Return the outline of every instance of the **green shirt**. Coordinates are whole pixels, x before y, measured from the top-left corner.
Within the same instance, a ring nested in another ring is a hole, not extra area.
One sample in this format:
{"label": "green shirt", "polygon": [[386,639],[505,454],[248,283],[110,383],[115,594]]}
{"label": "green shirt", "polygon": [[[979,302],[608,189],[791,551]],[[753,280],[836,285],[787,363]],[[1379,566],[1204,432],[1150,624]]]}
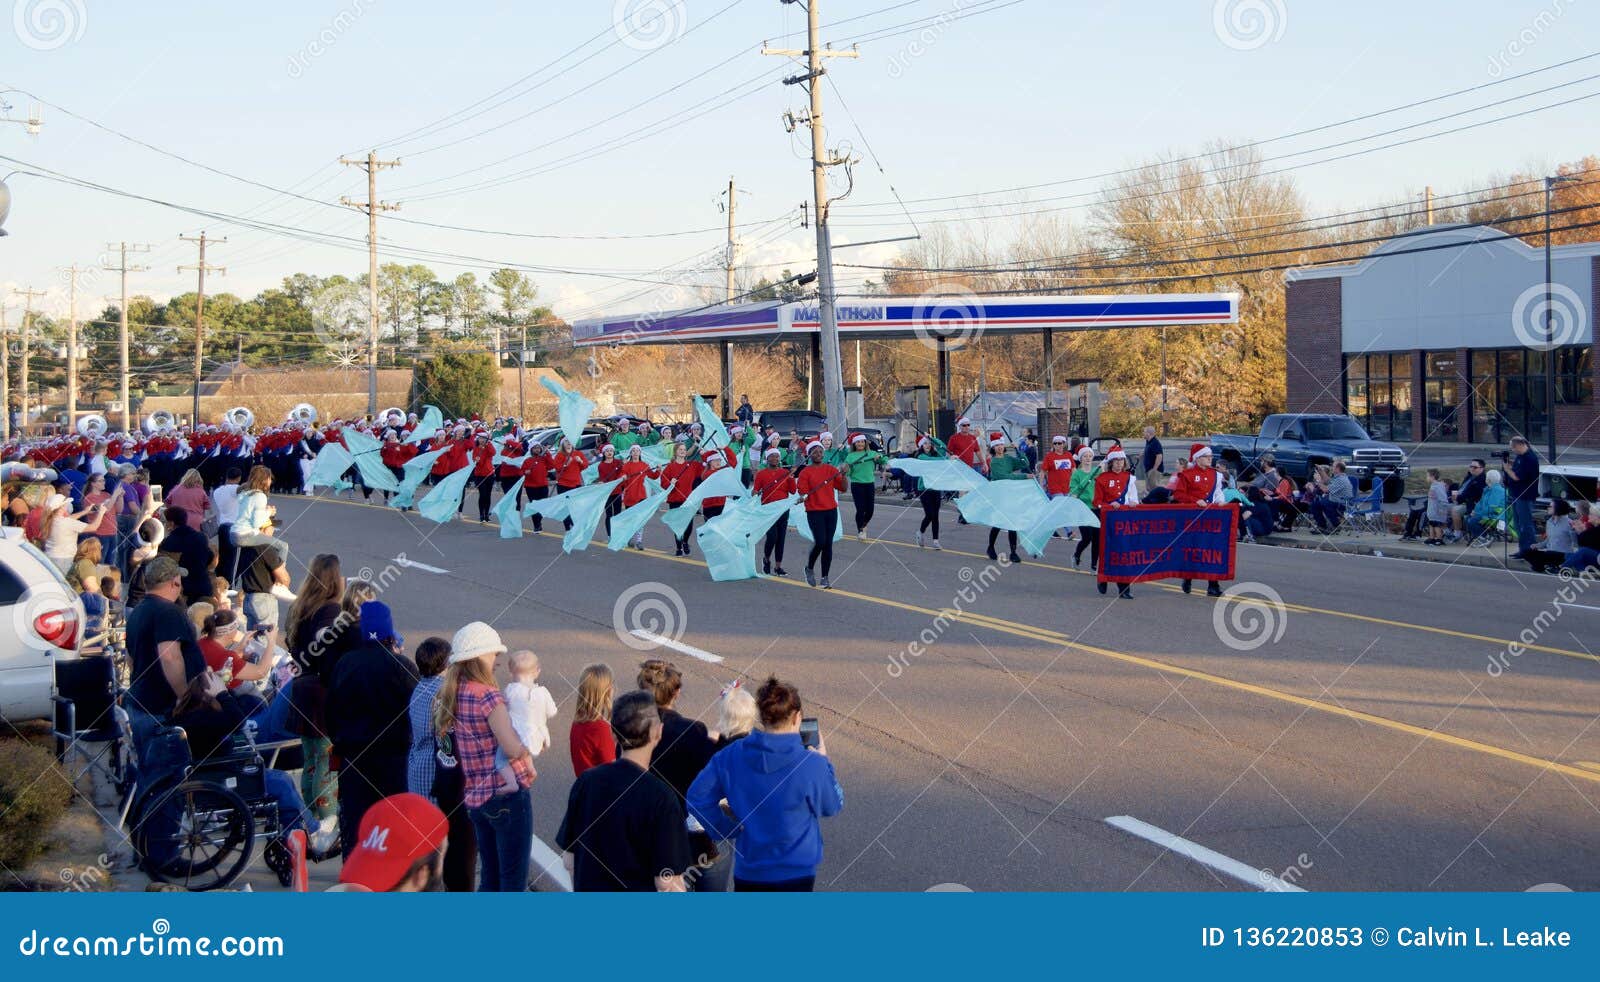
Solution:
{"label": "green shirt", "polygon": [[1005,454],[989,460],[990,481],[1007,480],[1026,480],[1026,461],[1014,455]]}
{"label": "green shirt", "polygon": [[1086,505],[1092,507],[1094,494],[1095,480],[1101,471],[1097,465],[1091,470],[1086,470],[1082,468],[1075,468],[1071,474],[1070,494],[1080,499]]}
{"label": "green shirt", "polygon": [[842,466],[846,471],[849,483],[874,483],[876,474],[876,465],[884,459],[883,454],[875,451],[849,451],[843,459]]}
{"label": "green shirt", "polygon": [[[940,460],[947,459],[945,454],[936,450],[926,450],[918,453],[914,459],[919,460]],[[917,482],[918,492],[924,492],[928,490],[923,479],[918,478]]]}
{"label": "green shirt", "polygon": [[662,437],[659,431],[653,429],[644,437],[637,442],[644,446],[649,446],[657,444],[661,441]]}
{"label": "green shirt", "polygon": [[617,449],[618,458],[626,459],[628,448],[640,442],[640,437],[631,431],[626,433],[618,432],[611,435],[610,444]]}

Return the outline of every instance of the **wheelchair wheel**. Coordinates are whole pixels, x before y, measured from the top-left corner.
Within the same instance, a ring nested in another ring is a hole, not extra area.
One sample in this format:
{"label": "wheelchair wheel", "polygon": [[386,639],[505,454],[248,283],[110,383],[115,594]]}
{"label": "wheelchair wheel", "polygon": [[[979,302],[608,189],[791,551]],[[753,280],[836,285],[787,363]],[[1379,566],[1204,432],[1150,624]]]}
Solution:
{"label": "wheelchair wheel", "polygon": [[251,859],[255,833],[254,819],[249,805],[236,793],[221,785],[197,781],[186,781],[151,791],[139,809],[140,819],[134,833],[134,843],[147,873],[154,879],[183,886],[193,892],[224,888],[237,878]]}

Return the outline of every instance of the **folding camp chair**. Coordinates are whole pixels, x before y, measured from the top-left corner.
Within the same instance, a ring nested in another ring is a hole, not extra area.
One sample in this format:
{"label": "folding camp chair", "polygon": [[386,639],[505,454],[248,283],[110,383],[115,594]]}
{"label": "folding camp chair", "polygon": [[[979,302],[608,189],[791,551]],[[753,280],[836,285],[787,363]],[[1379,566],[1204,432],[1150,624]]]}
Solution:
{"label": "folding camp chair", "polygon": [[1356,499],[1345,509],[1339,528],[1357,535],[1369,532],[1376,535],[1385,534],[1386,530],[1383,508],[1383,491],[1381,483],[1375,483],[1371,491],[1366,495]]}

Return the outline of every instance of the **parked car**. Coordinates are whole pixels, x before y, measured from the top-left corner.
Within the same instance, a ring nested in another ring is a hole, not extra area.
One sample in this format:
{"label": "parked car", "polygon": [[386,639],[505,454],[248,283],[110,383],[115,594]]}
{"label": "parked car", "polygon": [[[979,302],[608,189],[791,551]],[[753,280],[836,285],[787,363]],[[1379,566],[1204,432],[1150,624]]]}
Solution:
{"label": "parked car", "polygon": [[[775,429],[786,443],[791,433],[796,431],[804,438],[814,438],[827,428],[827,418],[825,414],[810,410],[774,410],[757,413],[757,425],[764,428],[769,426]],[[866,435],[870,449],[883,451],[886,443],[880,429],[869,427],[852,427],[849,431]],[[836,434],[836,443],[842,445],[847,434]]]}
{"label": "parked car", "polygon": [[56,566],[35,547],[20,538],[0,538],[0,719],[13,722],[51,717],[56,662],[76,658],[79,654],[85,620],[83,605]]}
{"label": "parked car", "polygon": [[1546,463],[1541,465],[1539,499],[1540,507],[1548,507],[1555,496],[1570,500],[1581,500],[1593,503],[1600,500],[1596,493],[1600,490],[1600,465],[1571,465]]}
{"label": "parked car", "polygon": [[1308,480],[1312,467],[1342,459],[1347,464],[1347,472],[1362,492],[1370,491],[1375,482],[1381,482],[1385,502],[1400,501],[1410,469],[1405,452],[1398,445],[1374,440],[1356,420],[1347,415],[1323,414],[1277,414],[1266,417],[1257,436],[1218,434],[1211,438],[1212,451],[1238,471],[1241,478],[1257,474],[1261,457],[1270,453],[1281,473],[1298,483]]}
{"label": "parked car", "polygon": [[[585,426],[576,448],[587,456],[593,456],[602,442],[608,442],[611,430],[597,426]],[[552,452],[557,451],[564,434],[558,426],[553,428],[535,430],[528,434],[527,441],[542,443]]]}

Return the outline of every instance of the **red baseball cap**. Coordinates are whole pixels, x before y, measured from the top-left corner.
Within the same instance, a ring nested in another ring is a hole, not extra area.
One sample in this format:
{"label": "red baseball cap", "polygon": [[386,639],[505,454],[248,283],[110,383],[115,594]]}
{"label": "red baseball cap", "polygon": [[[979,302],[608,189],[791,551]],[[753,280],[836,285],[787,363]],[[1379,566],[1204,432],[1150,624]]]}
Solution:
{"label": "red baseball cap", "polygon": [[343,864],[339,878],[341,883],[354,885],[376,892],[386,892],[394,888],[417,860],[437,851],[445,843],[449,824],[443,812],[425,797],[411,793],[402,793],[382,799],[367,810],[360,823],[357,844]]}

